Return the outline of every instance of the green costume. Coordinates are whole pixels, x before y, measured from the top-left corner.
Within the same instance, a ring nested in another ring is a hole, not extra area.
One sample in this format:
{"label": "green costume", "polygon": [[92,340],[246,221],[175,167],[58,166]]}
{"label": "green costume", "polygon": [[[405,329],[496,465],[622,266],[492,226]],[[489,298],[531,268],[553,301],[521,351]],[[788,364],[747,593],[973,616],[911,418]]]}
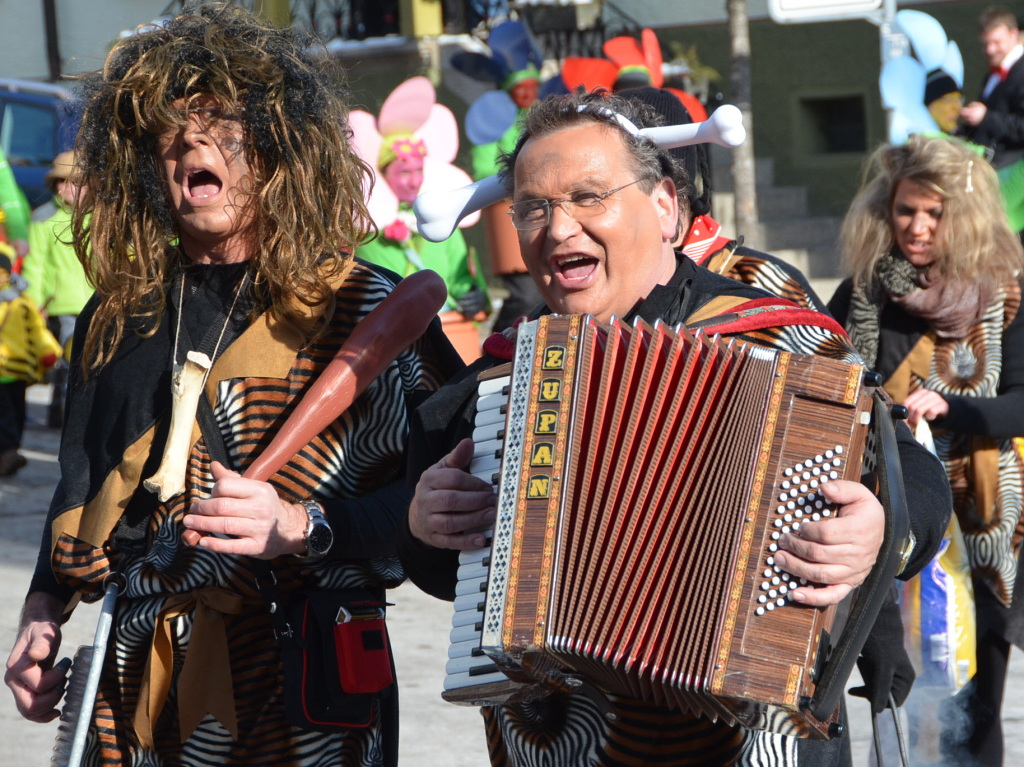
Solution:
{"label": "green costume", "polygon": [[29,229],[29,241],[30,251],[23,264],[22,273],[28,283],[25,294],[51,316],[78,315],[94,291],[75,253],[71,237],[71,209],[59,196],[55,196],[53,201],[58,211],[54,215],[43,221],[32,222]]}
{"label": "green costume", "polygon": [[473,178],[479,180],[497,174],[499,170],[497,160],[501,152],[510,152],[514,149],[520,133],[520,121],[525,110],[519,109],[515,121],[508,128],[498,141],[473,146],[471,151]]}
{"label": "green costume", "polygon": [[26,198],[17,183],[12,170],[1,148],[0,150],[0,206],[6,214],[6,225],[8,234],[11,240],[27,240],[31,210]]}

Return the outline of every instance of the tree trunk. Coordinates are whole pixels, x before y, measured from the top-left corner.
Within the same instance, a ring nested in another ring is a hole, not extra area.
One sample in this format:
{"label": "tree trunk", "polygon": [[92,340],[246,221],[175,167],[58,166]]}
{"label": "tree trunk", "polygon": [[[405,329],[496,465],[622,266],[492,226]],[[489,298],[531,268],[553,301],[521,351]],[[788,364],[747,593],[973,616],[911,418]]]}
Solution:
{"label": "tree trunk", "polygon": [[760,226],[758,221],[751,104],[751,51],[747,0],[727,0],[731,45],[731,64],[730,79],[733,103],[741,110],[747,138],[741,146],[733,150],[731,171],[734,190],[736,235],[743,235],[747,244],[756,248],[763,248]]}

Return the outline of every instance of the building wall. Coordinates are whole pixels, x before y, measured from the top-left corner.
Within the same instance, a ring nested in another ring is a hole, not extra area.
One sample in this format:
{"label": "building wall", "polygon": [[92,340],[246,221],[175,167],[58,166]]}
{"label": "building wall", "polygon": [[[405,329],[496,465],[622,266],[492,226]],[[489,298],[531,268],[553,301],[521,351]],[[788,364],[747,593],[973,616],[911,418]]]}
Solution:
{"label": "building wall", "polygon": [[[168,0],[56,0],[57,26],[63,74],[74,74],[97,69],[101,66],[109,47],[122,30],[130,29],[154,19],[168,6]],[[0,0],[0,77],[45,80],[49,75],[45,44],[46,40],[42,0]]]}

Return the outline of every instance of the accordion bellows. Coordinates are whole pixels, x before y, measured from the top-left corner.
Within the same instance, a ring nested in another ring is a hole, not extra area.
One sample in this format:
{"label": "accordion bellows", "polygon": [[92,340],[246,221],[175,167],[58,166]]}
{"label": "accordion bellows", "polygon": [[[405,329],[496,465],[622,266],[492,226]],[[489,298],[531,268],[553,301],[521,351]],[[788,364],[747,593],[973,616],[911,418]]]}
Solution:
{"label": "accordion bellows", "polygon": [[[816,666],[828,652],[838,610],[801,606],[788,598],[797,581],[773,563],[779,537],[835,512],[821,496],[820,485],[833,479],[859,479],[872,402],[861,366],[823,358],[786,353],[658,325],[600,325],[590,316],[554,316],[520,326],[505,416],[497,517],[488,562],[479,647],[514,681],[509,689],[541,683],[564,689],[590,684],[601,690],[754,727],[782,718],[789,733],[828,738],[831,719],[820,722],[801,705],[814,693]],[[448,690],[447,700],[484,703],[472,690]]]}

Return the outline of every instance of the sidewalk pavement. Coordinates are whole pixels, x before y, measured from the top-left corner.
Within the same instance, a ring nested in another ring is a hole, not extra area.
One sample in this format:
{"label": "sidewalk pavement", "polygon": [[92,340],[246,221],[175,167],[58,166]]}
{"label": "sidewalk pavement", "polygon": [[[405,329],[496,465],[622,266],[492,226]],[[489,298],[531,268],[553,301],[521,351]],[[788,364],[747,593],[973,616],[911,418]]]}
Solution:
{"label": "sidewalk pavement", "polygon": [[[390,593],[389,629],[394,644],[401,699],[401,764],[422,767],[487,767],[487,758],[480,715],[475,708],[451,705],[440,699],[452,606],[423,594],[409,583]],[[48,388],[40,386],[30,388],[29,423],[23,448],[30,463],[13,478],[0,478],[0,581],[6,586],[0,590],[0,652],[5,659],[14,641],[19,611],[35,562],[40,531],[58,474],[56,461],[59,433],[44,428]],[[49,763],[57,723],[39,725],[21,720],[6,689],[0,692],[0,767],[42,767]],[[1024,763],[1024,666],[1021,651],[1013,649],[1003,719],[1006,736],[1006,766]],[[871,730],[867,702],[857,698],[848,698],[855,766],[867,765]],[[95,605],[80,606],[64,628],[64,654],[71,655],[80,644],[92,644],[97,610]],[[898,764],[897,754],[886,754],[886,767]],[[855,677],[848,686],[861,684]]]}

